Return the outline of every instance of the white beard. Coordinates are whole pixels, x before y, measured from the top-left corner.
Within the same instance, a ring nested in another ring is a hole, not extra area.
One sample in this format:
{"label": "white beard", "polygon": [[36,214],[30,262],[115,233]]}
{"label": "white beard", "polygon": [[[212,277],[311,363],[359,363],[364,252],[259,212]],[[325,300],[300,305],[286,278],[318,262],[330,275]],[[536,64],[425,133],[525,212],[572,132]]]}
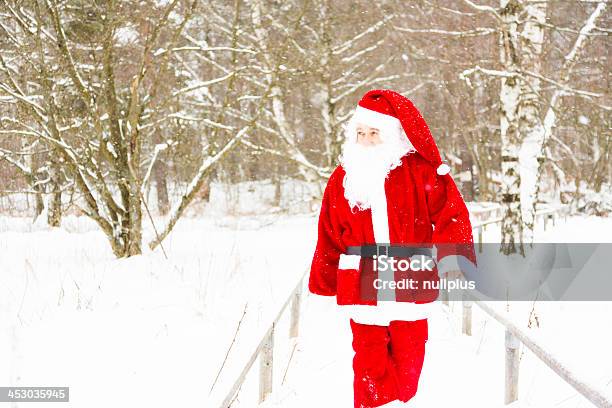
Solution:
{"label": "white beard", "polygon": [[401,157],[411,150],[407,146],[403,146],[399,143],[392,143],[388,141],[372,146],[363,146],[347,139],[342,148],[342,154],[340,158],[340,162],[346,173],[343,182],[345,196],[352,210],[356,206],[360,211],[370,208],[372,203],[382,191],[384,195],[384,182],[390,171],[401,164]]}

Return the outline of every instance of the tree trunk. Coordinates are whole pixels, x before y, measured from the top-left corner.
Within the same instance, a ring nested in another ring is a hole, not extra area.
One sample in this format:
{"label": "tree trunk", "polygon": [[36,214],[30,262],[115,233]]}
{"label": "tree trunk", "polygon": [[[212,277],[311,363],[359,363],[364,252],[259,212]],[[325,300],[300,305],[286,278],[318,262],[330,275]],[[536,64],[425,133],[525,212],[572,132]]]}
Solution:
{"label": "tree trunk", "polygon": [[467,201],[475,201],[476,192],[475,191],[475,180],[473,169],[473,161],[472,156],[469,152],[465,152],[461,154],[461,174],[465,171],[470,174],[469,180],[465,181],[461,183],[462,187],[462,191],[464,195],[464,199]]}
{"label": "tree trunk", "polygon": [[62,212],[61,205],[62,196],[61,191],[61,172],[60,165],[57,161],[58,154],[53,153],[52,151],[50,160],[48,164],[49,177],[49,181],[48,185],[51,190],[48,195],[48,201],[47,205],[48,211],[47,216],[48,225],[52,227],[59,227],[61,223]]}
{"label": "tree trunk", "polygon": [[519,42],[518,21],[523,5],[517,0],[501,0],[503,25],[500,35],[500,58],[503,69],[511,75],[502,77],[500,95],[500,113],[502,184],[501,189],[502,195],[503,217],[501,229],[501,249],[504,254],[516,253],[519,249],[523,254],[522,239],[523,226],[521,217],[520,188],[521,184],[519,162],[520,137],[518,123],[518,112],[520,92],[520,81],[517,72],[519,68]]}
{"label": "tree trunk", "polygon": [[34,219],[38,218],[42,213],[44,210],[44,202],[42,192],[39,191],[41,190],[39,186],[36,186],[35,189],[37,192],[35,195],[35,210]]}
{"label": "tree trunk", "polygon": [[[156,190],[158,211],[160,215],[166,215],[169,211],[170,207],[167,183],[168,167],[167,162],[162,157],[166,152],[160,152],[153,167],[153,176],[155,183]],[[161,143],[161,139],[158,132],[156,133],[160,139],[156,140],[156,143]]]}
{"label": "tree trunk", "polygon": [[[467,143],[467,147],[471,157],[472,164],[470,170],[474,191],[474,200],[482,201],[487,200],[491,200],[491,189],[488,176],[489,150],[490,137],[481,127],[475,131],[474,138],[477,142],[471,145]],[[475,90],[473,101],[473,108],[476,119],[480,115],[479,111],[486,105],[485,94],[486,84],[483,83],[483,77],[481,73],[475,72],[474,76]],[[476,166],[477,174],[474,176],[474,165]],[[474,188],[477,184],[478,188]]]}
{"label": "tree trunk", "polygon": [[[33,218],[35,220],[41,215],[44,210],[44,197],[43,195],[44,191],[43,186],[37,183],[37,179],[36,175],[38,170],[40,166],[39,159],[39,154],[30,154],[27,158],[27,164],[31,171],[27,176],[27,181],[31,187],[32,190],[36,192],[34,195],[35,203],[35,212]],[[22,145],[22,149],[26,150],[28,145],[24,142]]]}
{"label": "tree trunk", "polygon": [[274,171],[272,177],[272,181],[274,185],[275,190],[274,191],[273,206],[280,207],[281,203],[282,195],[282,178],[280,174],[280,165],[279,161],[275,159],[274,164]]}
{"label": "tree trunk", "polygon": [[129,220],[130,227],[128,237],[128,242],[126,242],[126,256],[138,255],[142,253],[141,243],[142,245],[142,202],[140,192],[140,183],[132,182],[130,188],[130,197]]}
{"label": "tree trunk", "polygon": [[160,215],[166,215],[170,208],[166,177],[167,175],[167,168],[166,164],[158,163],[154,170],[154,177],[156,185],[156,189],[158,210]]}
{"label": "tree trunk", "polygon": [[[544,159],[543,153],[544,129],[542,125],[540,104],[538,98],[540,91],[540,79],[528,74],[521,82],[521,90],[518,114],[519,118],[519,133],[522,139],[519,153],[521,214],[523,225],[523,242],[531,244],[533,240],[535,209],[537,200],[539,168]],[[521,68],[536,74],[541,74],[541,58],[544,36],[543,24],[545,23],[547,2],[529,3],[525,5],[526,17],[521,37]]]}

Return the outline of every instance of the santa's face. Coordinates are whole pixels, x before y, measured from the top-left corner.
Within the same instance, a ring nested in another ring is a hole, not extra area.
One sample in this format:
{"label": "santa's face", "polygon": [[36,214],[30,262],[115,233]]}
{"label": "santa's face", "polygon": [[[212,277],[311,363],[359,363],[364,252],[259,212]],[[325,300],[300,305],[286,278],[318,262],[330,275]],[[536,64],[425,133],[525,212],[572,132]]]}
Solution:
{"label": "santa's face", "polygon": [[356,133],[357,137],[356,140],[358,144],[365,146],[371,146],[381,144],[382,140],[380,136],[380,130],[377,128],[366,125],[368,124],[358,123],[356,127]]}

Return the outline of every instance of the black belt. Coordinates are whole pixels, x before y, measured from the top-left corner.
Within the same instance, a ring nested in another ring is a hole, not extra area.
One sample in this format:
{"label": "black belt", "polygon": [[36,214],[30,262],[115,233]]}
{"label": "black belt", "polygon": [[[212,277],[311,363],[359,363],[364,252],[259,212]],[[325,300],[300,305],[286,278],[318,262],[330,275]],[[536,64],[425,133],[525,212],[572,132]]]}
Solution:
{"label": "black belt", "polygon": [[395,244],[378,244],[376,245],[352,246],[348,246],[346,253],[348,255],[359,255],[363,257],[370,257],[384,255],[389,257],[408,258],[418,255],[422,255],[432,257],[432,252],[431,248],[421,247],[414,247]]}

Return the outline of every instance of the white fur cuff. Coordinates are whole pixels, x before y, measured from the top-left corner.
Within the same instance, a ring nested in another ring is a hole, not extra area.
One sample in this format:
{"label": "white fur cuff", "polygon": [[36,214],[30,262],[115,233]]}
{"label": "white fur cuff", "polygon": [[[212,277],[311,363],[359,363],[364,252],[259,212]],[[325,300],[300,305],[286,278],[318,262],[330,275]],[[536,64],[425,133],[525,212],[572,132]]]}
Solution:
{"label": "white fur cuff", "polygon": [[340,254],[338,269],[343,270],[352,269],[359,270],[359,268],[361,256],[357,255],[354,255]]}

